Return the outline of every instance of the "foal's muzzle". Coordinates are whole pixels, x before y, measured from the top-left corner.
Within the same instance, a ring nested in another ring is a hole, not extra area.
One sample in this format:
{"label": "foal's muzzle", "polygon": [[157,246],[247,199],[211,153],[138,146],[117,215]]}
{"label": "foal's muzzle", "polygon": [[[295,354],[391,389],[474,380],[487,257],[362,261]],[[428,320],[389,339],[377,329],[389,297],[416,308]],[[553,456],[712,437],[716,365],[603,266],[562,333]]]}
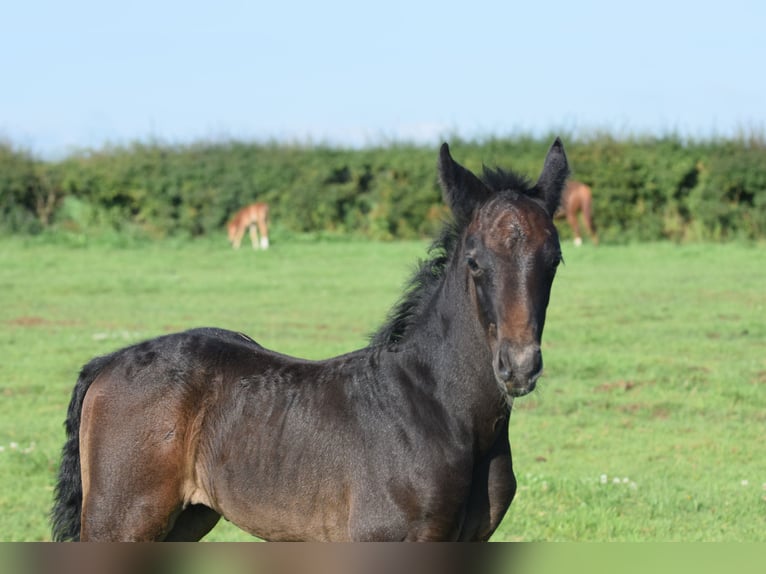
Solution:
{"label": "foal's muzzle", "polygon": [[516,397],[525,395],[534,390],[537,380],[542,373],[543,364],[541,351],[538,344],[516,345],[504,339],[500,344],[494,356],[493,365],[495,376],[499,384],[504,387],[509,395]]}

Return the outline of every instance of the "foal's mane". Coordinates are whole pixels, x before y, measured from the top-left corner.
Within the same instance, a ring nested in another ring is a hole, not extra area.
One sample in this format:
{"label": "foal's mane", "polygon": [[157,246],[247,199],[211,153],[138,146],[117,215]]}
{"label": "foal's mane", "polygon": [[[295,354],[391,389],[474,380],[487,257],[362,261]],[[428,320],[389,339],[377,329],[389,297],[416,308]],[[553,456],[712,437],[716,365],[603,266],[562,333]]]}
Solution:
{"label": "foal's mane", "polygon": [[[402,341],[420,314],[420,310],[426,305],[443,280],[449,262],[470,220],[459,221],[453,220],[445,222],[437,238],[428,249],[428,258],[420,261],[405,287],[403,296],[391,310],[385,323],[370,338],[372,346],[384,346],[393,349]],[[499,194],[522,194],[536,199],[531,182],[525,176],[499,168],[491,169],[484,166],[481,180],[490,192],[487,201]]]}

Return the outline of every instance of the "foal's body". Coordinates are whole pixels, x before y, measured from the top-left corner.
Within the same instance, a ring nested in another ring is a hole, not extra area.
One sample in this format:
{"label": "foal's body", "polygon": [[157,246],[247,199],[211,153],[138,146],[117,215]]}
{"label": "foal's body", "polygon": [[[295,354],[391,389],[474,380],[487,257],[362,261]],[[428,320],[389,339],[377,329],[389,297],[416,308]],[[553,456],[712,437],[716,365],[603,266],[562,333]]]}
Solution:
{"label": "foal's body", "polygon": [[[106,368],[92,383],[83,406],[81,441],[83,476],[89,475],[91,458],[120,472],[94,474],[87,483],[81,539],[199,539],[215,524],[221,514],[248,532],[269,540],[323,540],[486,539],[494,531],[515,493],[508,437],[508,408],[500,394],[488,388],[496,417],[473,420],[470,411],[475,400],[457,393],[459,379],[474,371],[457,360],[439,365],[424,364],[417,348],[394,353],[383,348],[369,348],[322,362],[302,361],[270,352],[239,334],[213,329],[200,329],[163,337],[119,352],[133,356],[113,357],[114,369]],[[122,507],[119,520],[89,511],[101,505]],[[158,385],[154,373],[159,363],[177,376]],[[142,484],[129,496],[119,485],[125,482]],[[121,423],[97,434],[90,431],[116,419]],[[186,509],[187,514],[169,531],[169,519]],[[121,366],[140,364],[151,357],[152,364],[129,372]],[[429,516],[446,515],[450,519],[433,525]],[[127,381],[137,386],[129,396],[121,390]],[[467,411],[465,417],[455,416],[460,408]],[[455,360],[465,355],[455,348]],[[134,419],[124,413],[143,413]],[[380,473],[397,479],[381,480]],[[201,512],[200,504],[213,512]]]}
{"label": "foal's body", "polygon": [[500,523],[516,491],[507,432],[512,399],[532,391],[542,371],[541,339],[551,285],[562,254],[552,220],[568,170],[563,148],[558,140],[552,146],[537,184],[508,172],[486,170],[482,181],[453,160],[445,143],[440,152],[439,177],[456,222],[447,226],[413,279],[409,291],[366,348],[324,361],[307,361],[268,351],[243,334],[217,329],[199,329],[157,338],[90,361],[83,369],[73,392],[66,424],[67,433],[53,511],[53,531],[55,540],[197,540],[211,529],[221,515],[252,534],[268,540],[487,540]]}

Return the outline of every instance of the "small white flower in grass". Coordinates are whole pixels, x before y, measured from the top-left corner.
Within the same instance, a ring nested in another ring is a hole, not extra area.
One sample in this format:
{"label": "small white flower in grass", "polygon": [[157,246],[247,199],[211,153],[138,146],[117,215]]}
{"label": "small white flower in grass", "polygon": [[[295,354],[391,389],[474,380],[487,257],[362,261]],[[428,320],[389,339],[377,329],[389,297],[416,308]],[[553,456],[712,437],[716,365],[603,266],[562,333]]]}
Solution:
{"label": "small white flower in grass", "polygon": [[9,443],[9,448],[13,450],[16,450],[18,447],[19,446],[18,443],[14,442],[10,442],[12,443]]}
{"label": "small white flower in grass", "polygon": [[745,479],[741,481],[741,486],[746,487],[749,485],[749,481],[746,479]]}
{"label": "small white flower in grass", "polygon": [[620,484],[621,480],[619,479],[621,478],[615,477],[612,482],[615,484]]}
{"label": "small white flower in grass", "polygon": [[601,474],[600,477],[600,483],[603,484],[607,484],[608,480],[608,478],[606,474]]}
{"label": "small white flower in grass", "polygon": [[6,451],[5,450],[5,446],[0,445],[0,452]]}
{"label": "small white flower in grass", "polygon": [[622,481],[624,484],[628,484],[630,481],[628,477],[624,477],[622,480]]}

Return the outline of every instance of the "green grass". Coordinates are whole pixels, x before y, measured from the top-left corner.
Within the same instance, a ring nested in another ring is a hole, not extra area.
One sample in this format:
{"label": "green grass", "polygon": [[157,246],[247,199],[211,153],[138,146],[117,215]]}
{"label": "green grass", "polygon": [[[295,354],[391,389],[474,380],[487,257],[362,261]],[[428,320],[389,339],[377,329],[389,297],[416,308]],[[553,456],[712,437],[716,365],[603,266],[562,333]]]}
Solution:
{"label": "green grass", "polygon": [[[765,541],[766,535],[766,286],[766,257],[763,245],[646,245],[565,247],[565,261],[554,284],[543,346],[546,368],[538,393],[517,400],[510,425],[519,492],[494,540],[657,541]],[[63,434],[62,422],[79,367],[92,357],[142,339],[195,326],[210,325],[244,331],[269,348],[308,358],[326,357],[362,346],[396,299],[415,260],[425,255],[425,242],[381,243],[293,240],[276,243],[269,252],[230,251],[223,242],[168,243],[122,248],[59,245],[30,240],[0,239],[0,541],[49,540],[48,512]],[[249,536],[223,521],[207,539],[250,540]]]}
{"label": "green grass", "polygon": [[762,247],[659,244],[566,251],[566,263],[556,281],[545,334],[546,377],[541,393],[516,403],[510,431],[521,488],[496,539],[518,540],[766,540],[766,451],[762,443],[766,419],[766,260]]}

